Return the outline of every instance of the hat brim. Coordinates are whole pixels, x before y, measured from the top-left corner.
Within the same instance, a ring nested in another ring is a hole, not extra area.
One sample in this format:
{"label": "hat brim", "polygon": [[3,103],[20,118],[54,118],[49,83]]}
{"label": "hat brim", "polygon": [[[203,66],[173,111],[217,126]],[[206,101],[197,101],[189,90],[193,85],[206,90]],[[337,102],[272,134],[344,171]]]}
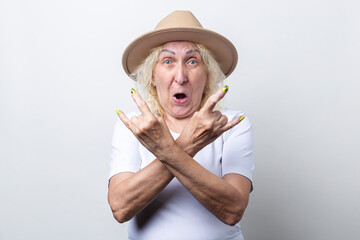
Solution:
{"label": "hat brim", "polygon": [[189,41],[201,44],[210,50],[214,55],[222,70],[226,77],[232,73],[237,64],[238,57],[236,49],[230,41],[218,33],[203,28],[185,27],[180,27],[176,28],[166,28],[152,31],[142,35],[133,41],[125,50],[122,59],[123,68],[129,76],[136,68],[149,54],[151,49],[168,42],[177,41]]}

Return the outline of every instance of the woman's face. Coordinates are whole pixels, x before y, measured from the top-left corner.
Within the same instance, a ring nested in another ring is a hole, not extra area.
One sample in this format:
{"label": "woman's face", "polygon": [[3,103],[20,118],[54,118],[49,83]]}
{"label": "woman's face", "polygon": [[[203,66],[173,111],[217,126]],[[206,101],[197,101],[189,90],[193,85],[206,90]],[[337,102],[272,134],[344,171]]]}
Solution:
{"label": "woman's face", "polygon": [[195,111],[199,111],[204,89],[207,82],[207,73],[205,64],[202,59],[198,47],[192,42],[171,42],[164,44],[160,53],[158,62],[155,65],[152,78],[152,83],[156,88],[159,101],[164,111],[165,117],[173,117],[177,119],[181,119],[191,117]]}

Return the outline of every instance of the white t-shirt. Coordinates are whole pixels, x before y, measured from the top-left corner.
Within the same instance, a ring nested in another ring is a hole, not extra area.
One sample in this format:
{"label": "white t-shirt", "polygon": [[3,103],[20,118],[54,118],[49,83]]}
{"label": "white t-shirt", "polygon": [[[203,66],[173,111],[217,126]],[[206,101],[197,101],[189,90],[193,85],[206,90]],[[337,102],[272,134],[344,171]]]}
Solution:
{"label": "white t-shirt", "polygon": [[[155,200],[148,205],[145,209],[130,220],[128,229],[129,239],[134,240],[223,240],[227,239],[238,240],[243,239],[239,223],[233,226],[226,225],[219,220],[196,200],[175,177],[158,196]],[[194,159],[205,168],[217,176],[222,177],[229,173],[237,173],[242,175],[252,181],[252,174],[254,170],[253,153],[253,137],[252,128],[248,116],[237,125],[223,134],[212,143],[208,145],[195,155]],[[113,136],[109,178],[120,172],[136,172],[146,166],[156,158],[153,154],[140,144],[136,138],[119,119],[115,127]],[[243,112],[227,109],[221,112],[228,117],[229,121],[239,115],[244,115]],[[179,134],[172,132],[174,139],[178,138]],[[132,113],[127,116],[130,118],[139,113]]]}

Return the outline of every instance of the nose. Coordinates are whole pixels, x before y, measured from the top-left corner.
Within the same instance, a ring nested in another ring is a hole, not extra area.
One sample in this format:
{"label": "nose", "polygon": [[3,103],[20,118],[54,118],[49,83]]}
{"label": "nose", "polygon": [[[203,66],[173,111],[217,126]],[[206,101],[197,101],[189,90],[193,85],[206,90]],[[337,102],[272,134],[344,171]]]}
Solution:
{"label": "nose", "polygon": [[188,80],[187,75],[186,68],[185,70],[184,66],[180,65],[176,70],[175,77],[175,82],[180,85],[182,85],[186,83],[187,83]]}

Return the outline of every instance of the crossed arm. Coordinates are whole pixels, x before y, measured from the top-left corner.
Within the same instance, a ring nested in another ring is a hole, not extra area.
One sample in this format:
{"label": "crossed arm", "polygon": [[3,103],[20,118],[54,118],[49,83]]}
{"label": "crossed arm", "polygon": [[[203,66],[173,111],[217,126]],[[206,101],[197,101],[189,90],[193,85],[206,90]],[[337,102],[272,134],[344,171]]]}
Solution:
{"label": "crossed arm", "polygon": [[163,118],[154,116],[138,93],[133,94],[134,100],[142,113],[139,117],[134,117],[130,120],[121,112],[119,117],[143,145],[157,157],[148,165],[136,173],[125,172],[117,174],[110,179],[108,199],[115,218],[121,223],[129,220],[149,204],[167,185],[175,176],[198,201],[220,220],[226,224],[233,225],[240,221],[248,202],[251,183],[247,178],[235,173],[228,174],[221,178],[213,174],[197,163],[193,158],[195,154],[222,134],[240,122],[240,116],[230,121],[218,111],[213,110],[218,101],[226,94],[220,90],[211,96],[202,109],[194,114],[176,141],[173,139]]}

